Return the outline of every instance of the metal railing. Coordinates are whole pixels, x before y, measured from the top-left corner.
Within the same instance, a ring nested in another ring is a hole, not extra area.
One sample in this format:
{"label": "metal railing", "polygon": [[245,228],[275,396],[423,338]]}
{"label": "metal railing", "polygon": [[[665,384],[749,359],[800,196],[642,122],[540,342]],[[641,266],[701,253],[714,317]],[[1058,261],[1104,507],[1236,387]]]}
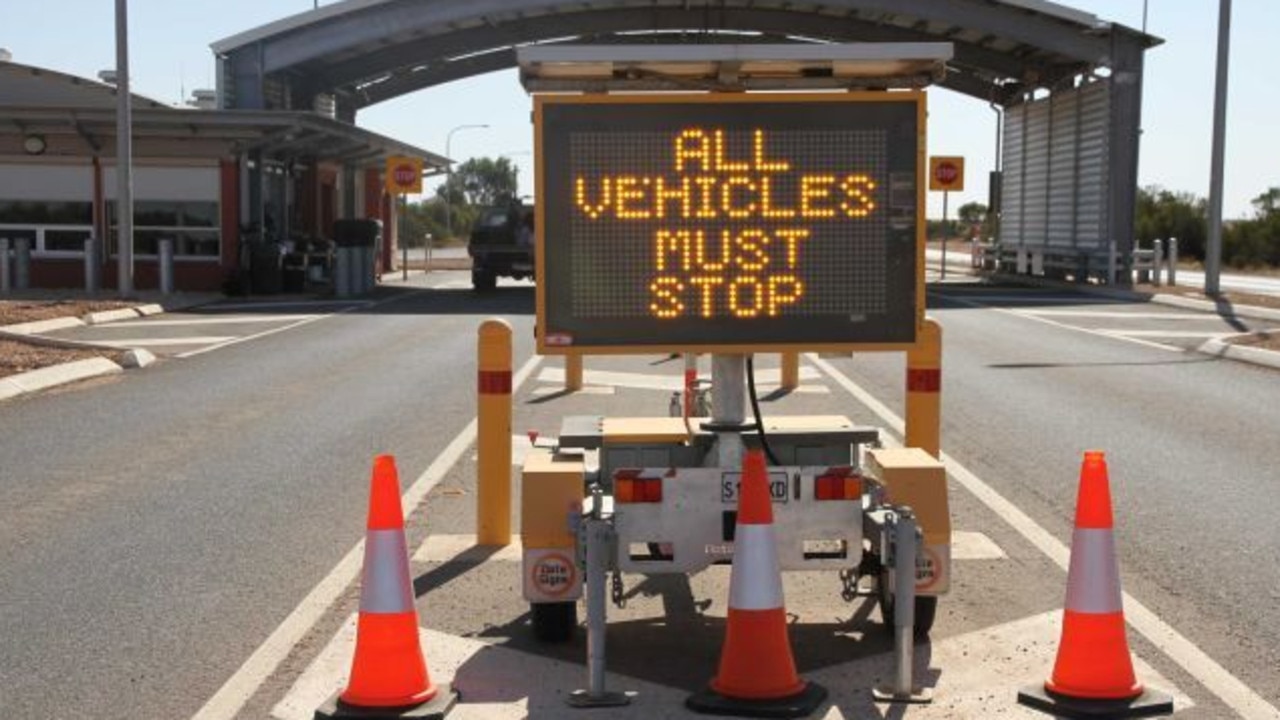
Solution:
{"label": "metal railing", "polygon": [[[971,245],[971,267],[976,270],[1055,278],[1064,278],[1069,275],[1079,282],[1093,279],[1109,284],[1114,284],[1109,275],[1113,266],[1120,272],[1125,272],[1125,264],[1119,254],[1109,260],[1107,251],[1088,251],[1072,249],[1032,248],[1004,246],[997,242],[981,242],[975,239]],[[1177,284],[1178,242],[1175,237],[1167,240],[1155,239],[1151,248],[1135,248],[1129,259],[1128,269],[1134,276],[1134,282],[1173,286]]]}

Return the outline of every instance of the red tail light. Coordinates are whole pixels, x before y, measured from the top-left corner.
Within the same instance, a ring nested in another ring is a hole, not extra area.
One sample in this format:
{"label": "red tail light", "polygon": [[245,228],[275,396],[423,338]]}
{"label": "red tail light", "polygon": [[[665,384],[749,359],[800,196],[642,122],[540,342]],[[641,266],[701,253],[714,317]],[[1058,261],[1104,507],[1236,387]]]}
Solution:
{"label": "red tail light", "polygon": [[661,477],[642,477],[635,471],[619,471],[614,478],[614,500],[618,503],[661,503],[663,497]]}
{"label": "red tail light", "polygon": [[828,470],[815,478],[815,499],[820,501],[835,500],[860,500],[862,493],[861,477],[848,467],[835,467]]}

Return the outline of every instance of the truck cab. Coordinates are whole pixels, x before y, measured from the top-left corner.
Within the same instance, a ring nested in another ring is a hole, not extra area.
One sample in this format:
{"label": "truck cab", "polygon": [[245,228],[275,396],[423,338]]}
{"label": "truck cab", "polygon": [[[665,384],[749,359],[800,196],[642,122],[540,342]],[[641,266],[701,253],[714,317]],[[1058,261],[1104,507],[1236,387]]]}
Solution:
{"label": "truck cab", "polygon": [[483,292],[494,289],[498,277],[510,277],[516,279],[535,278],[534,208],[530,205],[513,203],[505,206],[487,207],[482,209],[470,233],[468,244],[468,253],[472,261],[472,283],[474,290]]}

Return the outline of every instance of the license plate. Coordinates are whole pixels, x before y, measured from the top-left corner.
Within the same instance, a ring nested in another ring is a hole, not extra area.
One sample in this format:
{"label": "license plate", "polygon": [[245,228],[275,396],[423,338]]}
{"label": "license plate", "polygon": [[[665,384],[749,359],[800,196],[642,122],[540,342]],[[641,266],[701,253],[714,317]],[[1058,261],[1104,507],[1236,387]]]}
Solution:
{"label": "license plate", "polygon": [[[788,503],[790,482],[786,472],[770,472],[768,478],[769,489],[772,501],[776,503]],[[738,500],[741,472],[727,472],[722,475],[721,486],[722,502],[735,504]]]}

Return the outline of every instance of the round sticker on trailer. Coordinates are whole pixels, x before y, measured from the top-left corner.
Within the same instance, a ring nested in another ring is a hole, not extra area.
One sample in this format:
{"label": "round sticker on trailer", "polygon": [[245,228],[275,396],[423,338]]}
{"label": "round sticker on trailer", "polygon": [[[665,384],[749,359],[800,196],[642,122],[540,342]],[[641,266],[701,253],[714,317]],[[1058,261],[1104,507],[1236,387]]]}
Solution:
{"label": "round sticker on trailer", "polygon": [[917,561],[916,574],[916,591],[930,591],[940,580],[941,561],[937,552],[931,548],[925,547],[923,551],[923,557]]}
{"label": "round sticker on trailer", "polygon": [[536,591],[547,596],[556,597],[566,594],[575,584],[577,570],[572,560],[562,553],[552,553],[539,558],[531,567],[531,580]]}

